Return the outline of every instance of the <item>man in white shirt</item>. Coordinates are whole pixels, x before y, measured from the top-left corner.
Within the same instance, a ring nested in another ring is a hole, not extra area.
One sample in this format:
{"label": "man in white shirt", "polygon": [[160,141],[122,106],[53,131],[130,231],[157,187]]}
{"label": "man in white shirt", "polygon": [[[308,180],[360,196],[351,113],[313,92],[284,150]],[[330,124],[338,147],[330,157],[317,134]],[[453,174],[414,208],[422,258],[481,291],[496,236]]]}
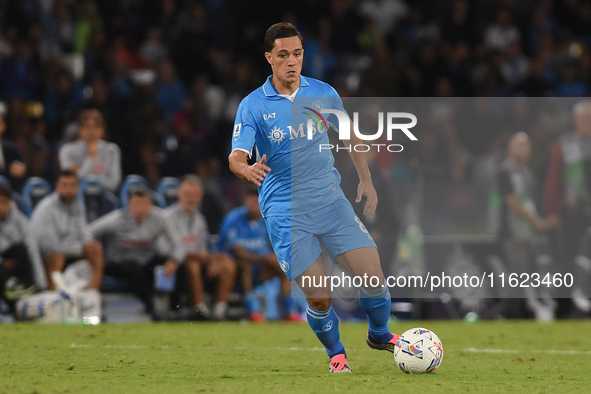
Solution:
{"label": "man in white shirt", "polygon": [[[185,177],[178,190],[178,202],[165,209],[165,215],[181,238],[181,242],[185,249],[186,253],[184,261],[188,272],[187,279],[196,311],[204,317],[211,317],[216,320],[220,320],[224,318],[227,310],[228,300],[235,280],[237,269],[232,257],[225,253],[209,253],[209,236],[207,224],[204,217],[198,209],[203,197],[203,188],[199,177],[192,175]],[[216,282],[216,300],[212,315],[204,301],[204,281],[202,273],[206,276],[207,280]]]}

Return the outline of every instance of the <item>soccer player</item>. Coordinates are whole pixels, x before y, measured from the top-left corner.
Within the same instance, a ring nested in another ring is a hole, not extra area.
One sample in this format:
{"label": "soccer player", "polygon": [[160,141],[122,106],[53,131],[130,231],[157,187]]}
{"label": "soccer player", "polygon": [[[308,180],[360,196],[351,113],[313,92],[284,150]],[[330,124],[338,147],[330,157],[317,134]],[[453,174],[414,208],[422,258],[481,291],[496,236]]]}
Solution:
{"label": "soccer player", "polygon": [[[264,41],[266,58],[273,72],[263,85],[243,99],[238,109],[232,137],[232,151],[229,157],[230,169],[238,176],[256,184],[259,188],[259,202],[280,267],[290,280],[295,280],[302,289],[308,302],[307,316],[310,326],[324,346],[330,358],[330,372],[351,372],[344,346],[340,340],[338,318],[331,305],[330,288],[312,286],[326,276],[320,257],[322,243],[333,259],[353,276],[379,277],[379,283],[360,288],[360,303],[368,318],[367,343],[371,348],[393,352],[398,336],[390,333],[388,324],[391,307],[389,291],[384,284],[384,278],[376,245],[340,189],[340,175],[334,167],[334,159],[330,150],[319,150],[319,144],[328,144],[327,130],[318,129],[311,140],[299,133],[299,124],[292,124],[293,104],[296,98],[320,98],[324,105],[345,112],[340,98],[331,85],[300,75],[304,53],[302,36],[291,23],[278,23],[268,28]],[[378,201],[365,155],[352,149],[350,154],[360,179],[356,202],[360,202],[363,196],[367,198],[364,214],[374,215]],[[247,160],[256,144],[257,161],[250,166]],[[347,146],[361,141],[354,137],[344,142]],[[315,278],[315,282],[302,280],[304,277]]]}
{"label": "soccer player", "polygon": [[[267,229],[258,204],[258,194],[257,189],[253,186],[246,191],[244,198],[244,205],[233,210],[224,218],[219,233],[219,250],[232,254],[237,262],[241,275],[241,284],[246,296],[245,302],[249,313],[249,319],[254,322],[263,323],[266,319],[261,312],[262,307],[257,294],[264,293],[268,295],[280,293],[283,297],[285,309],[288,315],[286,320],[297,322],[301,321],[300,315],[295,312],[297,307],[290,297],[290,284],[284,276],[277,264],[277,258],[271,247]],[[270,281],[276,277],[284,277],[283,281]],[[271,308],[267,305],[267,317]]]}
{"label": "soccer player", "polygon": [[[538,253],[536,245],[536,232],[544,233],[550,229],[556,224],[541,217],[537,212],[535,201],[536,184],[534,175],[527,163],[531,156],[531,140],[525,132],[519,132],[511,137],[508,146],[506,159],[501,163],[497,173],[497,192],[501,198],[500,227],[498,233],[498,240],[502,255],[509,271],[516,273],[529,273],[536,272]],[[510,290],[511,298],[505,304],[505,317],[522,316],[524,304],[534,312],[536,319],[540,321],[548,321],[554,318],[554,308],[552,302],[538,295],[537,289],[532,288]]]}
{"label": "soccer player", "polygon": [[[591,206],[590,202],[591,190],[591,100],[585,99],[578,102],[573,108],[573,122],[574,130],[563,135],[555,142],[552,148],[545,186],[544,201],[544,207],[549,219],[556,223],[559,230],[554,237],[555,249],[559,251],[556,260],[561,262],[561,272],[566,273],[581,270],[580,265],[576,263],[576,255],[587,242],[588,229],[591,224]],[[571,313],[572,317],[588,317],[591,312],[591,302],[581,294],[573,294]]]}
{"label": "soccer player", "polygon": [[59,176],[55,187],[56,191],[39,202],[33,211],[30,224],[38,245],[46,271],[48,290],[56,290],[56,284],[52,281],[51,273],[55,271],[62,272],[68,264],[81,259],[86,259],[92,267],[92,278],[87,288],[98,290],[102,280],[104,264],[103,259],[103,250],[101,244],[93,238],[86,220],[86,214],[83,204],[76,199],[79,183],[76,173],[70,170],[62,170]]}
{"label": "soccer player", "polygon": [[[164,215],[175,229],[180,237],[180,241],[187,252],[184,259],[185,267],[189,274],[187,278],[197,316],[211,317],[215,320],[221,320],[225,318],[228,306],[228,302],[236,274],[236,265],[229,254],[223,253],[210,253],[209,248],[209,234],[205,218],[198,208],[201,204],[203,197],[203,187],[200,178],[195,175],[188,175],[183,180],[178,191],[178,202],[165,209]],[[202,271],[208,280],[217,282],[216,299],[212,315],[204,300],[204,283]]]}
{"label": "soccer player", "polygon": [[[154,268],[161,265],[167,278],[176,273],[179,265],[185,257],[185,250],[175,229],[164,216],[162,210],[154,206],[148,191],[144,186],[136,185],[131,187],[128,194],[129,200],[128,207],[116,210],[92,222],[89,228],[93,236],[106,242],[105,265],[104,274],[129,280],[132,290],[143,302],[146,308],[146,313],[154,314],[153,294],[154,290]],[[160,256],[156,240],[162,235],[172,246],[166,256]]]}
{"label": "soccer player", "polygon": [[[27,219],[18,209],[12,201],[12,189],[8,185],[0,184],[0,297],[13,300],[32,293],[36,290],[35,278],[40,285],[45,285],[45,279],[43,275],[43,268],[38,249]],[[14,285],[10,291],[5,292],[7,280],[12,276],[16,277],[20,283]]]}

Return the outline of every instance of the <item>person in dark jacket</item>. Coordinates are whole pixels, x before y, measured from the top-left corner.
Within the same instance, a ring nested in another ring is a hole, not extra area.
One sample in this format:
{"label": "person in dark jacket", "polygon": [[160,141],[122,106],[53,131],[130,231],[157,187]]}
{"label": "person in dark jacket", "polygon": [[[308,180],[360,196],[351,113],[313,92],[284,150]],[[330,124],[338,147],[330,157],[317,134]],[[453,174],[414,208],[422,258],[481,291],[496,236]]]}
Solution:
{"label": "person in dark jacket", "polygon": [[3,117],[0,114],[0,142],[1,146],[0,153],[0,175],[6,177],[13,189],[20,190],[26,174],[27,168],[16,144],[12,142],[2,140],[2,137],[7,128]]}

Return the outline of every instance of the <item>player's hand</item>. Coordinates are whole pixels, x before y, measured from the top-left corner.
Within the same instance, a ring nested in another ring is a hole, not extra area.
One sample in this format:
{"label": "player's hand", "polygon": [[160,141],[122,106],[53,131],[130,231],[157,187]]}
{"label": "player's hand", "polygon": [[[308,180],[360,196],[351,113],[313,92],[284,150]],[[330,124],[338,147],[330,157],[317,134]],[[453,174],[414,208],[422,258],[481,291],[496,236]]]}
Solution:
{"label": "player's hand", "polygon": [[371,179],[360,181],[357,192],[357,197],[355,201],[357,203],[361,202],[363,196],[366,196],[367,200],[363,211],[363,215],[368,215],[368,217],[372,217],[375,213],[377,207],[378,199],[377,194],[373,185]]}
{"label": "player's hand", "polygon": [[168,260],[164,265],[164,272],[166,276],[166,277],[170,277],[172,275],[176,272],[178,268],[178,264],[176,261],[172,260]]}
{"label": "player's hand", "polygon": [[535,231],[541,233],[545,232],[551,228],[551,226],[550,222],[537,216],[534,219],[533,223]]}
{"label": "player's hand", "polygon": [[258,186],[261,186],[262,182],[266,177],[267,173],[271,171],[271,168],[265,165],[266,159],[266,154],[264,154],[260,160],[252,165],[245,168],[242,175],[249,181],[254,183]]}

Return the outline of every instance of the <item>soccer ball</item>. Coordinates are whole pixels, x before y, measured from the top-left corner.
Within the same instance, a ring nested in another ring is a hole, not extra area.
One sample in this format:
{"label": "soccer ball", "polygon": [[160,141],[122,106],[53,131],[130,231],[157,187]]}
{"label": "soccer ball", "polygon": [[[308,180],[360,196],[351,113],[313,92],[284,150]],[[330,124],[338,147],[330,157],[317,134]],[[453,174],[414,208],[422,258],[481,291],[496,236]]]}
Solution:
{"label": "soccer ball", "polygon": [[394,358],[396,363],[403,372],[410,374],[430,373],[436,371],[441,364],[443,357],[443,347],[440,339],[435,333],[425,328],[418,328],[409,329],[401,335],[395,345],[394,352]]}

